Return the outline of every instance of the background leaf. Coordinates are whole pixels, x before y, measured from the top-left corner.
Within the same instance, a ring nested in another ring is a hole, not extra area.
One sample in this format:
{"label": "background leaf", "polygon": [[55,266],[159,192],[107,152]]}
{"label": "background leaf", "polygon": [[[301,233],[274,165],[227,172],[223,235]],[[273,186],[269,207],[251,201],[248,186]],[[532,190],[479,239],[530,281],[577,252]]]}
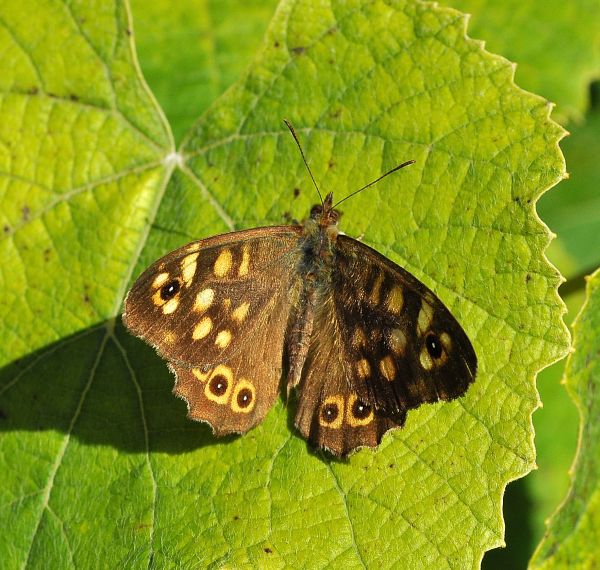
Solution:
{"label": "background leaf", "polygon": [[144,72],[144,76],[168,117],[176,141],[180,141],[182,137],[207,107],[238,78],[260,45],[277,3],[273,0],[220,0],[184,1],[172,2],[156,0],[149,2],[133,0],[132,4],[136,33],[136,47]]}
{"label": "background leaf", "polygon": [[[532,379],[538,370],[565,352],[568,340],[560,319],[562,308],[555,290],[559,277],[542,256],[550,237],[533,212],[536,197],[563,176],[564,167],[557,143],[563,132],[549,120],[547,103],[514,87],[510,63],[484,52],[480,43],[465,39],[463,17],[456,12],[412,2],[307,3],[283,1],[278,8],[262,48],[247,74],[207,110],[176,155],[153,102],[131,106],[161,133],[149,163],[156,165],[156,178],[139,193],[127,186],[109,196],[110,206],[87,203],[88,224],[76,224],[65,215],[59,226],[69,239],[39,238],[59,259],[79,246],[77,231],[95,233],[87,248],[96,263],[85,270],[98,284],[89,301],[113,300],[101,323],[69,324],[70,295],[23,300],[30,310],[15,324],[24,340],[34,330],[32,345],[10,350],[0,377],[0,468],[3,535],[0,550],[9,567],[48,565],[96,567],[100,559],[114,566],[217,565],[380,566],[477,567],[484,551],[502,542],[501,496],[506,482],[527,472],[533,465],[531,414],[538,402]],[[424,407],[410,414],[406,428],[387,437],[377,452],[364,451],[341,463],[312,453],[289,425],[292,415],[280,401],[263,424],[245,436],[216,442],[206,427],[185,420],[185,405],[170,395],[173,379],[153,351],[123,331],[115,317],[135,260],[135,275],[157,256],[193,237],[305,215],[315,197],[294,145],[282,124],[283,116],[295,123],[321,187],[342,195],[408,157],[417,164],[344,205],[343,228],[407,267],[436,291],[465,327],[480,357],[480,375],[466,397],[455,403]],[[131,27],[122,5],[96,7],[118,31],[111,34],[56,2],[47,17],[56,28],[63,17],[82,28],[80,42],[110,56]],[[108,75],[117,102],[146,91],[127,48],[114,76]],[[2,37],[4,53],[22,48],[18,31],[27,26],[17,7],[2,8],[2,21],[13,32]],[[131,251],[94,231],[106,218],[113,228],[134,227]],[[73,145],[63,157],[41,154],[35,164],[59,167],[68,156],[78,165],[86,145]],[[118,270],[103,264],[104,258],[129,254],[129,264]],[[135,222],[121,217],[120,199],[134,202]],[[60,266],[46,271],[44,284],[58,272],[68,285],[71,275]],[[10,72],[18,78],[27,65],[16,60]],[[13,96],[9,77],[2,96]],[[111,68],[103,59],[96,74]],[[17,147],[21,157],[29,153],[25,144]],[[45,134],[45,122],[32,122]],[[8,180],[13,165],[5,161]]]}
{"label": "background leaf", "polygon": [[600,377],[600,362],[597,357],[600,352],[600,269],[588,279],[586,302],[573,327],[575,352],[568,357],[565,377],[567,390],[575,402],[581,416],[581,425],[577,458],[572,469],[572,486],[565,501],[550,523],[547,534],[532,561],[531,568],[590,568],[600,557],[599,535],[598,531],[600,512],[598,504],[600,494],[599,459],[599,427],[600,403],[598,398]]}
{"label": "background leaf", "polygon": [[[169,132],[138,74],[131,46],[126,10],[122,4],[98,7],[54,2],[44,4],[3,1],[0,14],[0,49],[5,70],[0,81],[2,120],[0,124],[1,211],[2,239],[0,243],[2,301],[0,311],[4,341],[0,347],[0,363],[4,363],[62,337],[114,316],[118,311],[144,234],[149,230],[144,214],[155,208],[167,175],[161,160],[171,144]],[[28,22],[35,13],[36,27]],[[146,212],[139,205],[149,204]]]}
{"label": "background leaf", "polygon": [[544,96],[559,107],[555,113],[564,122],[574,119],[581,120],[589,104],[589,83],[600,76],[600,12],[595,0],[582,0],[576,3],[554,0],[541,2],[537,0],[453,0],[451,5],[473,15],[470,30],[472,37],[485,39],[488,49],[501,54],[518,64],[516,75],[517,83],[524,88]]}

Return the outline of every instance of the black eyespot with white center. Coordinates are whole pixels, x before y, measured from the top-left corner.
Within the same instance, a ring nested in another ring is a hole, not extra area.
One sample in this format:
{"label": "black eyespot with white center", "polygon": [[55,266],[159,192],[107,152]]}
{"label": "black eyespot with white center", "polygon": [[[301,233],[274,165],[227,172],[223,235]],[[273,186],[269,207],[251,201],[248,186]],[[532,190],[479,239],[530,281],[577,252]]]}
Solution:
{"label": "black eyespot with white center", "polygon": [[162,287],[160,291],[160,296],[163,301],[167,301],[175,297],[180,290],[181,287],[179,279],[174,279],[169,282]]}
{"label": "black eyespot with white center", "polygon": [[430,356],[434,359],[438,359],[442,356],[443,352],[443,347],[439,337],[433,333],[429,333],[425,340],[425,345]]}
{"label": "black eyespot with white center", "polygon": [[248,388],[242,388],[237,395],[237,404],[240,408],[244,409],[251,405],[253,397],[252,391]]}
{"label": "black eyespot with white center", "polygon": [[322,421],[328,424],[335,422],[339,415],[339,408],[337,404],[332,402],[329,402],[322,407],[321,414]]}
{"label": "black eyespot with white center", "polygon": [[362,420],[368,417],[371,412],[371,406],[357,399],[352,406],[352,414],[357,420]]}
{"label": "black eyespot with white center", "polygon": [[[213,395],[217,396],[217,397],[221,396],[226,393],[228,386],[228,380],[222,375],[218,374],[213,377],[210,382],[209,388]],[[238,398],[239,401],[239,395]]]}

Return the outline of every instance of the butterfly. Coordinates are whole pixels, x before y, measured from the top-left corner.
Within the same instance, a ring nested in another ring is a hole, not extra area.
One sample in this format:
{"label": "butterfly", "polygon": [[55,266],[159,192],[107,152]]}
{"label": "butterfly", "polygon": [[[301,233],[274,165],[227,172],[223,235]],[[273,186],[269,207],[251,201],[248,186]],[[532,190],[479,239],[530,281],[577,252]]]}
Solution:
{"label": "butterfly", "polygon": [[[163,256],[142,273],[125,298],[123,320],[129,331],[154,347],[176,376],[174,393],[187,402],[189,418],[209,423],[216,436],[246,432],[262,421],[280,394],[281,379],[285,378],[288,398],[296,390],[295,426],[314,448],[323,448],[337,456],[345,456],[361,447],[377,447],[387,431],[404,425],[408,411],[423,404],[462,397],[476,377],[477,359],[471,343],[456,319],[433,292],[409,272],[365,244],[338,231],[339,214],[331,192],[311,210],[305,223],[243,230],[194,241]],[[286,120],[319,195],[319,191],[293,127]],[[407,161],[344,199],[414,161]]]}

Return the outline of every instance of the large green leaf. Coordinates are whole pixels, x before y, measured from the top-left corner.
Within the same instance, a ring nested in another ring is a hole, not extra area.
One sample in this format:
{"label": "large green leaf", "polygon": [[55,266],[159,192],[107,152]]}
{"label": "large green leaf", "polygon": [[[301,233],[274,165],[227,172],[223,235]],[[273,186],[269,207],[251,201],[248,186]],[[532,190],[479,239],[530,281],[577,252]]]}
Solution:
{"label": "large green leaf", "polygon": [[0,348],[0,364],[116,315],[148,227],[147,214],[157,206],[169,173],[162,160],[171,148],[170,133],[138,73],[132,48],[126,7],[122,4],[80,4],[5,1],[0,8],[0,49],[3,64],[0,85],[2,119],[0,123],[1,223],[3,229],[0,251],[2,262],[0,319],[5,330]]}
{"label": "large green leaf", "polygon": [[[3,290],[14,296],[3,320],[4,332],[22,343],[7,346],[0,378],[0,523],[0,556],[8,567],[43,566],[320,566],[477,567],[484,551],[502,543],[501,501],[505,484],[533,467],[531,415],[538,402],[533,382],[537,370],[564,354],[568,341],[556,288],[560,278],[542,255],[550,237],[533,210],[538,195],[563,177],[564,165],[557,143],[563,131],[548,119],[548,104],[514,86],[511,65],[464,37],[465,19],[458,12],[413,2],[281,2],[261,49],[248,72],[205,113],[176,154],[140,78],[129,46],[129,22],[122,4],[86,5],[86,15],[56,1],[44,10],[2,4],[2,53],[16,53],[2,87],[3,101],[15,97],[18,78],[45,62],[78,100],[69,101],[62,124],[75,142],[58,154],[49,144],[38,149],[31,171],[14,171],[32,152],[33,138],[1,139],[17,159],[3,161],[7,189],[38,175],[50,178],[67,165],[71,177],[82,167],[82,192],[66,191],[61,208],[45,204],[16,228],[13,220],[1,246],[15,252],[2,267]],[[479,355],[480,371],[476,383],[461,401],[424,407],[411,413],[405,428],[386,437],[377,452],[364,450],[342,463],[310,451],[291,425],[292,413],[279,401],[262,425],[242,437],[216,441],[207,427],[185,420],[185,405],[170,395],[173,378],[152,350],[127,334],[115,318],[130,278],[156,257],[187,240],[221,231],[304,216],[316,198],[282,117],[295,123],[321,187],[341,196],[406,158],[418,163],[344,204],[343,228],[399,262],[434,289],[465,327]],[[150,149],[131,166],[136,146],[123,148],[109,121],[106,132],[77,118],[108,105],[82,96],[79,75],[91,90],[103,78],[116,102],[124,101],[136,134]],[[106,188],[94,175],[108,165],[120,172],[150,173],[148,178]],[[42,141],[51,131],[39,115],[25,115]],[[22,93],[23,103],[55,101],[42,90]],[[32,16],[49,35],[26,43]],[[6,190],[2,204],[19,216],[18,192]],[[16,267],[27,269],[20,285],[11,279]],[[22,262],[33,243],[38,256]],[[100,25],[102,13],[111,24],[110,33]],[[100,307],[89,316],[80,307]]]}
{"label": "large green leaf", "polygon": [[600,559],[600,448],[600,425],[598,421],[600,414],[599,388],[600,380],[600,362],[598,358],[600,351],[600,269],[588,279],[586,302],[573,327],[575,352],[569,356],[565,373],[567,390],[577,405],[581,418],[578,453],[572,468],[572,485],[565,501],[550,522],[549,528],[532,561],[531,568],[536,569],[573,568],[594,568]]}
{"label": "large green leaf", "polygon": [[228,87],[237,79],[259,46],[276,5],[275,0],[179,0],[175,2],[164,0],[143,1],[133,0],[132,4],[136,35],[136,46],[145,77],[168,117],[176,140],[180,140],[200,114]]}
{"label": "large green leaf", "polygon": [[600,109],[593,109],[586,117],[586,123],[572,127],[572,134],[564,142],[564,150],[568,160],[570,178],[564,182],[564,192],[549,192],[540,202],[539,209],[540,215],[561,238],[552,244],[551,252],[558,261],[564,261],[560,266],[568,277],[576,276],[585,270],[589,271],[600,263],[600,251],[598,247],[589,247],[597,242],[597,237],[600,233],[600,196],[598,192],[598,181],[600,177],[600,166],[597,159],[600,148]]}

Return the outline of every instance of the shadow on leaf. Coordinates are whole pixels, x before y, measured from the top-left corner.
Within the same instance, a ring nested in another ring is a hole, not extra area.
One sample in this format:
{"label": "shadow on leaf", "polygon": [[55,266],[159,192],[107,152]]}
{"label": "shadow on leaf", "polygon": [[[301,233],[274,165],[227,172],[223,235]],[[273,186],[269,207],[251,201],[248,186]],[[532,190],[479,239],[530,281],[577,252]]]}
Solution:
{"label": "shadow on leaf", "polygon": [[163,361],[152,349],[126,332],[120,321],[108,321],[47,346],[12,363],[0,370],[0,432],[53,430],[71,435],[87,444],[108,445],[127,452],[162,452],[176,454],[207,446],[227,444],[238,436],[215,439],[208,425],[190,421],[186,416],[186,404],[172,394],[174,378]]}

